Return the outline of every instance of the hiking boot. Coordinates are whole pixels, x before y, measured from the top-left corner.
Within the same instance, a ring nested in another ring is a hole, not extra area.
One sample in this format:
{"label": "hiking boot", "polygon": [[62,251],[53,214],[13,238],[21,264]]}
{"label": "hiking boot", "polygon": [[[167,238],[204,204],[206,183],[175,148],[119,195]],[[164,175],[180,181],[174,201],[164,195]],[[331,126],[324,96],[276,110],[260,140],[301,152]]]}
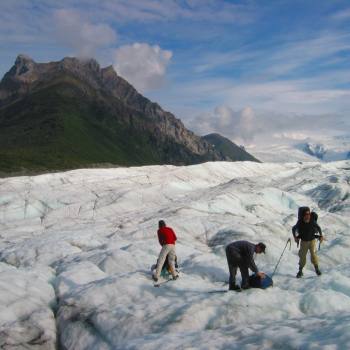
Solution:
{"label": "hiking boot", "polygon": [[246,290],[250,288],[250,286],[247,282],[246,284],[242,284],[241,289]]}
{"label": "hiking boot", "polygon": [[152,275],[152,279],[156,282],[158,282],[158,278],[154,275]]}
{"label": "hiking boot", "polygon": [[236,291],[240,290],[241,289],[240,286],[239,286],[235,284],[229,286],[229,290]]}
{"label": "hiking boot", "polygon": [[299,269],[298,274],[297,272],[296,278],[300,278],[304,276],[303,275],[302,269]]}
{"label": "hiking boot", "polygon": [[173,280],[177,280],[179,278],[179,274],[172,276]]}
{"label": "hiking boot", "polygon": [[319,269],[318,265],[315,265],[315,271],[318,276],[322,275],[322,273]]}

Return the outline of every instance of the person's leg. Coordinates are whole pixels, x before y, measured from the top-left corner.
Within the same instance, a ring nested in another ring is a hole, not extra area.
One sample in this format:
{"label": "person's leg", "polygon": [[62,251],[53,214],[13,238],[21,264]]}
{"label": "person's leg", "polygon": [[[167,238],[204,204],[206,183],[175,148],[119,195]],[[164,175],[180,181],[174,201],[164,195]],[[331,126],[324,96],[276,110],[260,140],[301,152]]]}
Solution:
{"label": "person's leg", "polygon": [[320,270],[319,269],[319,265],[318,267],[319,262],[317,254],[317,241],[315,238],[312,242],[311,240],[309,251],[310,249],[311,261],[314,266],[316,274],[320,276],[322,274]]}
{"label": "person's leg", "polygon": [[164,263],[170,250],[169,245],[163,245],[163,246],[159,255],[159,257],[157,261],[157,267],[154,276],[155,279],[159,279]]}
{"label": "person's leg", "polygon": [[298,276],[300,273],[300,278],[302,275],[302,270],[304,267],[306,263],[306,256],[309,249],[310,242],[300,240],[300,248],[298,253],[299,257],[299,269]]}
{"label": "person's leg", "polygon": [[239,266],[242,278],[242,281],[241,286],[243,289],[248,288],[249,288],[249,270],[248,265],[244,264],[240,264],[240,266]]}
{"label": "person's leg", "polygon": [[176,256],[175,249],[175,245],[167,245],[169,246],[168,259],[170,272],[172,276],[174,279],[178,277],[178,275],[175,269],[175,262]]}
{"label": "person's leg", "polygon": [[226,248],[226,254],[229,271],[230,276],[229,279],[229,288],[231,289],[235,287],[236,285],[236,279],[237,269],[238,265],[236,261],[237,261],[237,257],[235,253],[235,252],[228,248]]}

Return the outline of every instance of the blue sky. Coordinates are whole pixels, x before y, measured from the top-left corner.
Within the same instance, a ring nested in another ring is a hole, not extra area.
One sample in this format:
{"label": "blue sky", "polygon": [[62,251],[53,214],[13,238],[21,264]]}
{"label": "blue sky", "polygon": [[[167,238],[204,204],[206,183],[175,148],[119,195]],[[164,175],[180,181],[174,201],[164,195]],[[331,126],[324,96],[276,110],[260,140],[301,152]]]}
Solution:
{"label": "blue sky", "polygon": [[0,75],[4,74],[12,65],[18,53],[26,53],[39,62],[60,59],[67,55],[94,56],[103,66],[113,64],[118,73],[126,78],[143,93],[180,117],[186,125],[200,134],[216,131],[242,143],[255,142],[262,134],[264,139],[285,137],[297,140],[309,136],[317,130],[321,134],[332,134],[350,133],[349,115],[350,107],[350,1],[303,0],[275,1],[171,0],[120,0],[86,1],[66,0],[59,1],[3,0],[0,4]]}

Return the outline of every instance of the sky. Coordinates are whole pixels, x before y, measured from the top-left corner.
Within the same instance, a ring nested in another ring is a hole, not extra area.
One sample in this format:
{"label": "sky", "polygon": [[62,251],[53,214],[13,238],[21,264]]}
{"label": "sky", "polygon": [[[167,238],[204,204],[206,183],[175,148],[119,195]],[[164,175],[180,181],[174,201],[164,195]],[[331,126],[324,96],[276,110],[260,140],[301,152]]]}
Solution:
{"label": "sky", "polygon": [[200,135],[212,132],[218,132],[238,143],[248,145],[285,140],[298,142],[313,135],[317,137],[350,134],[350,2],[346,0],[250,0],[244,1],[204,0],[58,0],[0,0],[0,76],[9,70],[19,53],[26,54],[38,62],[59,60],[66,56],[92,57],[97,59],[102,66],[113,65],[117,72],[131,83],[143,94],[180,118],[186,126]]}

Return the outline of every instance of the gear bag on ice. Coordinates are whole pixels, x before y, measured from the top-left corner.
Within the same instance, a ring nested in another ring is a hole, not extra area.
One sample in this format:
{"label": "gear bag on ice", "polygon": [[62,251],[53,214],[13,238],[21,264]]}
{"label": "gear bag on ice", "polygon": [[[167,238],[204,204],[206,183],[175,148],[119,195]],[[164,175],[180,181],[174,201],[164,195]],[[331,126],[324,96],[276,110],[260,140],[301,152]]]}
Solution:
{"label": "gear bag on ice", "polygon": [[273,281],[271,277],[267,275],[263,279],[258,276],[254,274],[249,277],[249,283],[250,287],[255,288],[265,289],[273,286]]}
{"label": "gear bag on ice", "polygon": [[[161,277],[165,278],[169,276],[170,274],[170,266],[168,261],[168,257],[167,257],[163,265],[161,272]],[[176,257],[175,255],[175,268],[177,272],[178,266],[177,255]],[[157,266],[157,264],[153,264],[151,268],[151,271],[155,270]]]}

